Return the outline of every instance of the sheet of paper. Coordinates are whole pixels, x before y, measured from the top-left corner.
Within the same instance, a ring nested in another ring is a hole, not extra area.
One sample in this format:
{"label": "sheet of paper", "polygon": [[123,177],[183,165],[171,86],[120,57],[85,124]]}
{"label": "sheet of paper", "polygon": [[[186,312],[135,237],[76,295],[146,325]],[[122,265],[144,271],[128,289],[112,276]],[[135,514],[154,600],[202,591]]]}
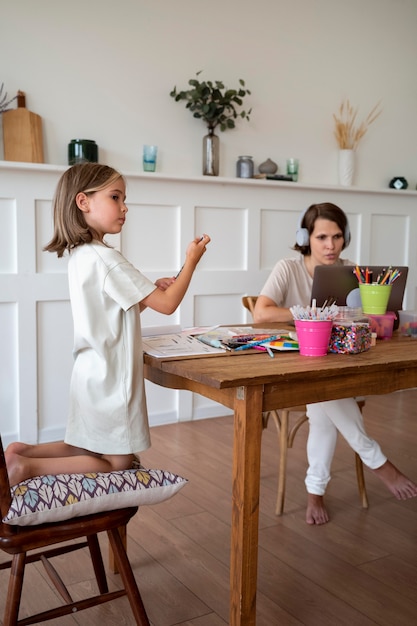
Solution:
{"label": "sheet of paper", "polygon": [[181,333],[176,333],[143,337],[143,351],[152,356],[159,358],[171,356],[180,356],[212,354],[224,354],[226,350],[213,347],[202,343],[193,336]]}
{"label": "sheet of paper", "polygon": [[181,327],[178,323],[174,325],[156,326],[146,326],[142,327],[141,331],[142,337],[154,336],[159,335],[177,333],[181,332]]}

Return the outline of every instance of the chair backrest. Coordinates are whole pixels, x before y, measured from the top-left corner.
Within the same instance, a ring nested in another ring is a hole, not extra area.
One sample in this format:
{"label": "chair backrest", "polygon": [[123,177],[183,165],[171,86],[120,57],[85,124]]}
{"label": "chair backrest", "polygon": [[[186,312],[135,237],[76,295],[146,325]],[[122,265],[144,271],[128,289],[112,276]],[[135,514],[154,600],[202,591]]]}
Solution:
{"label": "chair backrest", "polygon": [[0,534],[1,536],[14,534],[15,528],[6,524],[3,524],[1,520],[6,516],[9,511],[12,500],[10,486],[4,452],[1,435],[0,436]]}
{"label": "chair backrest", "polygon": [[257,300],[257,296],[243,296],[242,299],[242,303],[244,307],[248,310],[249,310],[252,315],[252,318],[254,318],[254,313],[255,305]]}

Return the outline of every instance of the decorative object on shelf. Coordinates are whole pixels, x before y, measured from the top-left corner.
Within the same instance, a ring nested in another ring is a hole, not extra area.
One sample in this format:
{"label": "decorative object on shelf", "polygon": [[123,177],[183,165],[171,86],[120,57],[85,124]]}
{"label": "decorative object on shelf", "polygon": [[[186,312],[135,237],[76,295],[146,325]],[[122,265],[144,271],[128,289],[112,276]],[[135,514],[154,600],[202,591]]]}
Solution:
{"label": "decorative object on shelf", "polygon": [[344,100],[341,105],[337,114],[333,114],[335,125],[334,133],[340,151],[339,156],[338,170],[339,174],[339,184],[345,186],[352,185],[353,181],[355,166],[355,150],[371,124],[375,121],[382,111],[379,107],[380,103],[376,104],[365,119],[358,125],[356,120],[358,112],[358,108],[353,108],[348,100]]}
{"label": "decorative object on shelf", "polygon": [[203,137],[203,175],[219,176],[219,137],[214,134],[214,129],[209,127],[208,130],[208,134]]}
{"label": "decorative object on shelf", "polygon": [[[225,88],[223,81],[200,81],[196,78],[188,81],[190,89],[178,91],[176,87],[169,94],[177,101],[186,100],[186,106],[191,112],[195,118],[202,119],[208,127],[208,133],[203,140],[203,174],[217,176],[219,172],[219,140],[214,131],[219,126],[222,132],[228,129],[235,128],[235,120],[240,117],[249,121],[251,109],[238,111],[243,104],[244,97],[252,93],[245,86],[245,82],[239,78],[240,87],[236,89]],[[197,78],[201,71],[196,73]]]}
{"label": "decorative object on shelf", "polygon": [[275,175],[278,170],[278,166],[274,161],[269,158],[258,166],[258,171],[262,174]]}
{"label": "decorative object on shelf", "polygon": [[392,178],[389,184],[389,188],[400,190],[401,189],[407,189],[408,187],[408,182],[404,177],[398,176],[393,178]]}
{"label": "decorative object on shelf", "polygon": [[77,163],[88,162],[98,163],[98,146],[94,140],[82,139],[72,139],[68,145],[68,164],[71,166]]}
{"label": "decorative object on shelf", "polygon": [[[42,128],[42,120],[40,116],[26,109],[26,98],[24,92],[18,90],[16,98],[18,108],[2,111],[3,134],[4,146],[4,159],[10,161],[44,163]],[[12,100],[2,105],[7,107]]]}
{"label": "decorative object on shelf", "polygon": [[339,184],[343,186],[351,186],[353,182],[354,173],[355,167],[355,151],[352,149],[340,149],[338,156],[338,176]]}
{"label": "decorative object on shelf", "polygon": [[236,167],[236,176],[240,178],[252,178],[254,174],[254,164],[251,156],[239,156]]}

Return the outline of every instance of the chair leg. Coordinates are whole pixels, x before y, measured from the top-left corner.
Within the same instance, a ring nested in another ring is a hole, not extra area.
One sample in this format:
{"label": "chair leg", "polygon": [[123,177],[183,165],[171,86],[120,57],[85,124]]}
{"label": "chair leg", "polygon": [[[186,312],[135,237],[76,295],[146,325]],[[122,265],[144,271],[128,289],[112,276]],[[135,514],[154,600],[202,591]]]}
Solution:
{"label": "chair leg", "polygon": [[[113,552],[111,545],[109,545],[108,554],[109,570],[114,574],[118,574],[117,564],[116,564]],[[126,551],[127,545],[127,533],[126,526],[123,526],[119,528],[119,532],[125,549]]]}
{"label": "chair leg", "polygon": [[278,488],[275,514],[279,516],[283,514],[285,495],[287,462],[288,442],[289,410],[283,409],[281,412],[280,426],[279,431],[279,463]]}
{"label": "chair leg", "polygon": [[283,514],[285,498],[286,481],[287,461],[288,448],[292,447],[295,435],[302,424],[308,420],[305,413],[295,421],[295,422],[290,430],[290,409],[282,409],[279,414],[277,410],[268,412],[267,418],[263,417],[264,427],[267,426],[269,416],[272,416],[277,429],[278,436],[279,454],[278,485],[276,507],[275,512],[278,517]]}
{"label": "chair leg", "polygon": [[18,619],[22,590],[26,559],[26,553],[20,553],[13,556],[11,568],[6,603],[3,626],[15,626]]}
{"label": "chair leg", "polygon": [[94,570],[95,575],[97,583],[100,593],[107,593],[109,590],[102,556],[97,534],[87,536],[88,545]]}
{"label": "chair leg", "polygon": [[118,528],[108,530],[109,541],[113,552],[117,567],[123,582],[136,622],[140,626],[150,626],[146,612],[132,569],[124,547],[122,539]]}
{"label": "chair leg", "polygon": [[368,498],[366,488],[362,461],[359,455],[355,452],[355,460],[357,480],[359,493],[361,501],[362,507],[367,509],[369,506]]}

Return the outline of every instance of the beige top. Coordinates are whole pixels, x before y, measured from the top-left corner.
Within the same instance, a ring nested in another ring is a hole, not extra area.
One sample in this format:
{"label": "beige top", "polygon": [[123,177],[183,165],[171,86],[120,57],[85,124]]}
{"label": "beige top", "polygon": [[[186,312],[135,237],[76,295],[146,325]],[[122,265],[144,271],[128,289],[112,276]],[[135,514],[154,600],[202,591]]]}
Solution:
{"label": "beige top", "polygon": [[[307,271],[303,255],[296,258],[288,258],[278,261],[271,272],[260,294],[274,301],[277,306],[288,308],[297,305],[305,307],[310,305],[313,279]],[[343,259],[339,259],[340,264],[347,265],[354,265],[351,261]]]}

